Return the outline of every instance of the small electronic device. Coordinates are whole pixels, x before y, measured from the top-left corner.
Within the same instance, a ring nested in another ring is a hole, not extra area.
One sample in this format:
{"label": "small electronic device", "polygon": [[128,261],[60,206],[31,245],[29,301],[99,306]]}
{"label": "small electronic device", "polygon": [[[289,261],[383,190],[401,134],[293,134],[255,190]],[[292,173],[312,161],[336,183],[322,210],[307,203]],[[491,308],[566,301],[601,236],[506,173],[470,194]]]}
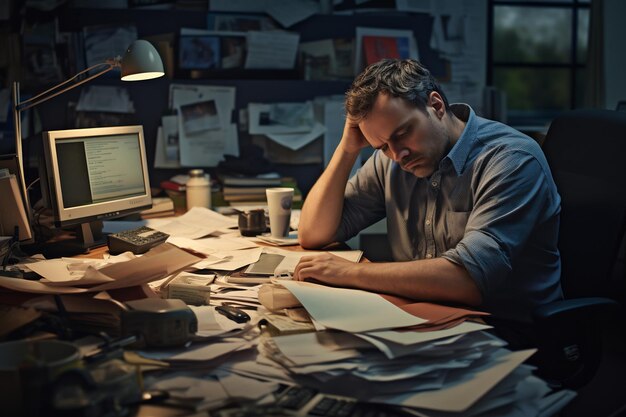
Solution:
{"label": "small electronic device", "polygon": [[242,310],[232,306],[222,305],[215,307],[216,311],[230,319],[238,323],[244,323],[250,320],[250,316]]}
{"label": "small electronic device", "polygon": [[110,254],[117,254],[129,251],[135,254],[141,254],[147,252],[149,249],[165,242],[169,236],[168,234],[152,229],[146,226],[142,226],[137,228],[110,234],[107,237],[107,242]]}
{"label": "small electronic device", "polygon": [[90,223],[110,219],[150,208],[152,204],[144,139],[142,126],[120,126],[115,127],[46,131],[43,135],[44,160],[42,166],[41,179],[44,204],[53,210],[55,227],[80,225],[82,230],[82,243],[87,249],[91,246],[104,245],[104,241],[97,243],[90,229]]}
{"label": "small electronic device", "polygon": [[137,335],[140,345],[151,347],[167,347],[185,345],[197,331],[197,320],[195,314],[182,300],[173,299],[147,298],[125,302],[127,310],[122,311],[121,320],[122,336]]}
{"label": "small electronic device", "polygon": [[274,275],[276,269],[281,263],[285,259],[284,255],[269,253],[261,253],[258,261],[252,264],[244,271],[244,275],[261,275],[270,276]]}

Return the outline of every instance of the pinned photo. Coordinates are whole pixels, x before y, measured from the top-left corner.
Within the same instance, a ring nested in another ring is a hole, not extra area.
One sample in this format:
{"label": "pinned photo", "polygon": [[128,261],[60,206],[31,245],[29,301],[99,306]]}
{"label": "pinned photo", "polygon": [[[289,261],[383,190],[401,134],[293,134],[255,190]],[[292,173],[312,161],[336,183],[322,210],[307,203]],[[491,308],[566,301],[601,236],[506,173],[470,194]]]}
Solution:
{"label": "pinned photo", "polygon": [[216,36],[181,36],[179,44],[179,65],[180,69],[213,69],[219,67],[220,58],[220,39]]}
{"label": "pinned photo", "polygon": [[183,128],[186,134],[191,134],[207,130],[220,129],[220,121],[215,100],[207,100],[209,101],[197,102],[180,106]]}
{"label": "pinned photo", "polygon": [[221,68],[225,69],[238,68],[243,68],[245,63],[246,43],[246,38],[244,37],[227,36],[221,38]]}

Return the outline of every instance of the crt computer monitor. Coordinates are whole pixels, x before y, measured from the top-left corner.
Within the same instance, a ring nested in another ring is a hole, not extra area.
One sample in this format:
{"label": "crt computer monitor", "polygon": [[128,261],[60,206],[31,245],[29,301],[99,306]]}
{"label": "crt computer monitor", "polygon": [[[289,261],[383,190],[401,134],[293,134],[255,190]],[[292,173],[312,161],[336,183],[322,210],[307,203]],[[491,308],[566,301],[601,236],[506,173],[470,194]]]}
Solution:
{"label": "crt computer monitor", "polygon": [[122,216],[151,207],[151,196],[144,139],[142,126],[120,126],[114,127],[62,130],[44,132],[44,153],[46,169],[45,187],[49,192],[49,204],[53,212],[55,226],[84,225],[93,222]]}

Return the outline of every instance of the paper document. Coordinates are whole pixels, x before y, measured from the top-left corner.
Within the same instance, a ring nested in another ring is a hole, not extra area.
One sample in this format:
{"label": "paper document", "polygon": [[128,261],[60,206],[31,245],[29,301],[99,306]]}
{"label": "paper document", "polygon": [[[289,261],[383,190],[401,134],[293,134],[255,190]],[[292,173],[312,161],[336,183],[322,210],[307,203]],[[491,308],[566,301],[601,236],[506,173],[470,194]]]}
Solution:
{"label": "paper document", "polygon": [[127,89],[123,87],[111,86],[90,86],[85,89],[83,89],[76,107],[76,111],[98,112],[121,113],[135,113],[134,106]]}
{"label": "paper document", "polygon": [[466,410],[482,397],[511,372],[534,353],[534,349],[506,353],[501,356],[495,364],[491,363],[473,372],[470,378],[462,378],[458,383],[445,386],[438,390],[420,392],[413,395],[399,394],[395,399],[379,397],[373,400],[399,405],[440,411],[461,413]]}
{"label": "paper document", "polygon": [[424,323],[426,320],[414,316],[405,312],[384,299],[380,295],[359,290],[336,288],[305,282],[284,280],[280,283],[294,294],[313,318],[325,326],[331,328],[351,332],[364,332],[376,330],[405,327]]}
{"label": "paper document", "polygon": [[248,103],[249,127],[249,134],[281,134],[308,133],[314,128],[315,124],[312,101],[305,101],[307,102],[281,103],[266,104],[264,103]]}
{"label": "paper document", "polygon": [[233,227],[237,227],[237,220],[223,215],[206,208],[198,207],[194,207],[183,215],[170,222],[163,225],[159,225],[155,228],[160,231],[175,237],[183,237],[191,239],[197,239],[208,235],[221,229]]}
{"label": "paper document", "polygon": [[294,69],[300,36],[297,32],[295,33],[274,31],[268,32],[250,31],[247,35],[247,53],[245,63],[245,69]]}

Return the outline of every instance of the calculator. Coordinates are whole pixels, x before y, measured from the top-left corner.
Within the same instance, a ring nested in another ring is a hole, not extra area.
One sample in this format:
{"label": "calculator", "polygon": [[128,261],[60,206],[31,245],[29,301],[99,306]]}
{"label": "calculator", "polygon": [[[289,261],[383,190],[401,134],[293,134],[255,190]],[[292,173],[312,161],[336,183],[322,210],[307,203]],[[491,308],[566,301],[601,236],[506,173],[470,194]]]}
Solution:
{"label": "calculator", "polygon": [[153,247],[165,242],[169,236],[168,234],[152,229],[146,226],[142,226],[137,228],[110,234],[106,237],[110,254],[117,254],[129,251],[135,254],[141,254],[146,252]]}

